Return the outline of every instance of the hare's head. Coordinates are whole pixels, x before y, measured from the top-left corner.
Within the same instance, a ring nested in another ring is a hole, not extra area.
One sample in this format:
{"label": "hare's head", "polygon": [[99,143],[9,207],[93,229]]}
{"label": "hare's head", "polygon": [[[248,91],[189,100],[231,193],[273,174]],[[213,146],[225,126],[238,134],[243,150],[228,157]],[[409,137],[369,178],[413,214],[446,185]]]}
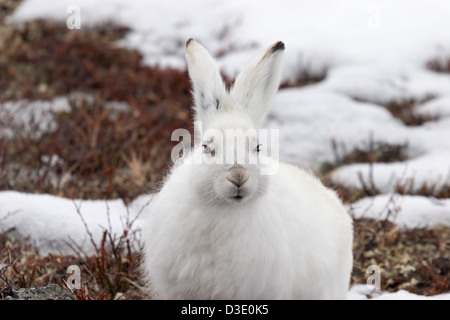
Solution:
{"label": "hare's head", "polygon": [[237,77],[231,89],[227,90],[215,61],[205,48],[191,38],[186,45],[186,55],[189,73],[193,86],[195,121],[202,126],[196,130],[201,137],[201,141],[197,141],[194,156],[201,157],[203,164],[195,166],[197,183],[196,187],[203,201],[217,204],[238,203],[250,200],[263,193],[267,188],[269,176],[261,174],[261,169],[264,165],[264,155],[260,152],[265,146],[259,140],[260,127],[271,106],[274,97],[279,85],[284,47],[283,42],[277,42],[249,63]]}

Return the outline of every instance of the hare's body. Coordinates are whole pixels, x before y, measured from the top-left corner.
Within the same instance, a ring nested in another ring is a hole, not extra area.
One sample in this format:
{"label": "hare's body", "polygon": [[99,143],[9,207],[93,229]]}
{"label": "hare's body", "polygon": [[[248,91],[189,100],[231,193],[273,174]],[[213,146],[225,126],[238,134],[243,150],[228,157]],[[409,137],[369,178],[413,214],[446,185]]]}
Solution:
{"label": "hare's body", "polygon": [[[271,187],[256,201],[226,208],[202,206],[191,193],[193,177],[189,165],[176,167],[166,183],[165,187],[152,204],[153,213],[149,219],[146,231],[146,271],[150,278],[152,290],[156,297],[169,299],[343,299],[348,289],[352,264],[352,242],[351,221],[334,193],[326,189],[315,177],[304,171],[289,165],[280,164],[279,173],[269,177]],[[174,194],[169,191],[172,187],[186,190],[186,194]],[[288,195],[284,194],[287,187],[292,191]]]}
{"label": "hare's body", "polygon": [[[274,160],[262,153],[261,137],[253,133],[252,129],[258,129],[268,111],[279,82],[284,45],[280,42],[273,45],[241,72],[230,91],[226,90],[212,58],[203,47],[194,41],[188,41],[187,52],[189,71],[194,87],[196,119],[202,121],[201,142],[196,141],[195,149],[185,156],[182,162],[173,168],[163,187],[151,204],[144,232],[144,268],[154,298],[168,299],[344,299],[348,288],[352,264],[352,221],[334,192],[324,187],[318,179],[306,171]],[[229,130],[234,130],[237,136],[228,136]],[[239,151],[245,152],[245,158],[239,157]]]}

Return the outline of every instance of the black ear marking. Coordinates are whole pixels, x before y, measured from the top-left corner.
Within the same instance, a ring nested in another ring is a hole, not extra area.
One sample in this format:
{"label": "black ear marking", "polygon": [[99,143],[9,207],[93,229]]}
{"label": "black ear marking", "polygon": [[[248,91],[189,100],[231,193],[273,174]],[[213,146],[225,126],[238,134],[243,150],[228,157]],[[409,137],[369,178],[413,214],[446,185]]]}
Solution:
{"label": "black ear marking", "polygon": [[199,92],[200,98],[200,106],[201,106],[203,110],[208,110],[209,108],[213,108],[215,105],[215,109],[218,110],[219,110],[221,103],[220,105],[220,100],[219,98],[215,98],[211,100],[205,96],[204,92],[202,91]]}
{"label": "black ear marking", "polygon": [[210,107],[207,99],[206,98],[206,97],[203,91],[201,91],[199,92],[200,98],[200,106],[201,106],[203,110],[207,110]]}
{"label": "black ear marking", "polygon": [[206,102],[205,95],[203,91],[199,91],[200,101],[200,106],[203,107],[201,108],[205,110],[209,107],[208,106]]}
{"label": "black ear marking", "polygon": [[284,50],[285,48],[285,46],[283,42],[281,41],[279,41],[273,45],[271,49],[272,54],[273,53],[279,50]]}
{"label": "black ear marking", "polygon": [[215,60],[207,50],[199,43],[195,39],[191,38],[186,43],[186,57],[189,76],[192,84],[192,92],[194,103],[193,109],[195,110],[194,116],[196,120],[202,119],[205,114],[221,109],[225,97],[227,94],[227,90],[222,78],[217,64]]}

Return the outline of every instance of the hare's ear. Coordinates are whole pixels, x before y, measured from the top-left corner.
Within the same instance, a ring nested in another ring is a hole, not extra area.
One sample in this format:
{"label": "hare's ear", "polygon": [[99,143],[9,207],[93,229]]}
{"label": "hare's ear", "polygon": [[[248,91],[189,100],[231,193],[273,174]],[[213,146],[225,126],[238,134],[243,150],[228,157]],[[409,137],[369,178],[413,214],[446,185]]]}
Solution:
{"label": "hare's ear", "polygon": [[206,114],[211,112],[215,112],[223,106],[224,100],[226,93],[226,89],[218,68],[213,58],[205,48],[197,42],[191,38],[186,42],[186,56],[188,67],[189,75],[191,79],[193,87],[194,105],[195,116],[196,120],[200,120],[204,119]]}
{"label": "hare's ear", "polygon": [[270,108],[279,85],[281,76],[282,64],[284,48],[284,43],[280,41],[274,44],[248,64],[237,77],[233,87],[230,92],[231,97],[235,103],[248,112],[257,127],[261,126],[264,119]]}

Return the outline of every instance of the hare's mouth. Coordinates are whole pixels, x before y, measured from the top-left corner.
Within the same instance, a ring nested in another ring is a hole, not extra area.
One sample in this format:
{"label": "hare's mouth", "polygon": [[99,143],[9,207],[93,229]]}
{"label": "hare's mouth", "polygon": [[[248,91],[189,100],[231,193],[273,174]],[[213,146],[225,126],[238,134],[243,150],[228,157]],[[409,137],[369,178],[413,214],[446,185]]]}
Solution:
{"label": "hare's mouth", "polygon": [[234,197],[232,198],[238,201],[244,198],[243,197],[243,196],[239,194]]}

